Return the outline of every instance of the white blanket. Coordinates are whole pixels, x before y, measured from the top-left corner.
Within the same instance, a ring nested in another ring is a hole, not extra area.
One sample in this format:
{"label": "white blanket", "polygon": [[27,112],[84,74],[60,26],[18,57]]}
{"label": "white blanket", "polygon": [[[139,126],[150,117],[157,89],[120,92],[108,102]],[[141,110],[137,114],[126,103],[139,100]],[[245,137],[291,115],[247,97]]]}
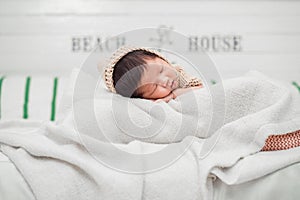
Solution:
{"label": "white blanket", "polygon": [[[259,153],[268,135],[288,133],[300,129],[300,122],[299,95],[292,93],[287,89],[257,73],[253,73],[246,76],[225,81],[224,85],[225,97],[222,102],[222,84],[217,84],[209,90],[203,89],[183,95],[168,103],[155,104],[147,100],[130,99],[102,92],[94,102],[83,94],[75,97],[73,105],[67,92],[61,112],[61,117],[57,124],[25,121],[16,121],[4,122],[0,123],[0,134],[1,150],[12,160],[26,180],[38,200],[51,199],[184,199],[212,199],[212,182],[211,175],[215,174],[223,181],[230,184],[236,184],[257,178],[300,160],[300,149],[296,148],[280,153],[268,156],[264,153]],[[114,151],[114,146],[124,151],[142,155],[136,159],[131,159]],[[165,160],[153,160],[143,157],[154,152],[165,154],[154,158],[165,158]],[[95,103],[95,115],[98,124],[93,121],[90,108],[90,103]],[[152,173],[140,173],[142,168]],[[216,95],[212,102],[210,93]],[[129,99],[128,110],[125,106]],[[138,138],[143,141],[134,140]],[[166,118],[161,114],[165,113]]]}

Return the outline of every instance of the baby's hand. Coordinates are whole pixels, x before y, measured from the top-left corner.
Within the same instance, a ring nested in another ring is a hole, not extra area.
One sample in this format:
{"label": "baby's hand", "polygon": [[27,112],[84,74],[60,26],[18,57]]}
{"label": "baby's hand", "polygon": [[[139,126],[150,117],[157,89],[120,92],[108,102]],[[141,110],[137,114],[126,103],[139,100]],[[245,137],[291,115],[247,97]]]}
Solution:
{"label": "baby's hand", "polygon": [[170,93],[166,96],[162,98],[158,99],[152,99],[152,101],[156,102],[156,103],[164,101],[164,102],[168,103],[171,99],[175,99],[176,97],[193,90],[195,89],[199,89],[203,87],[201,86],[196,86],[194,87],[184,88],[180,88],[176,89]]}
{"label": "baby's hand", "polygon": [[180,88],[176,89],[173,91],[174,97],[175,99],[178,95],[179,96],[183,94],[191,91],[195,89],[199,89],[203,87],[201,86],[196,86],[194,87],[184,88]]}

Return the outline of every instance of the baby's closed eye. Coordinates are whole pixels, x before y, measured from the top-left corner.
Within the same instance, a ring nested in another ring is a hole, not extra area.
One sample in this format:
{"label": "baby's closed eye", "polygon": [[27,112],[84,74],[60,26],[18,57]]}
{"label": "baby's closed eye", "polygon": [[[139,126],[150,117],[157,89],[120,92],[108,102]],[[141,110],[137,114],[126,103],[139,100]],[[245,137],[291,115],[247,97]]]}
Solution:
{"label": "baby's closed eye", "polygon": [[162,64],[161,67],[160,73],[162,73],[164,70],[164,66]]}

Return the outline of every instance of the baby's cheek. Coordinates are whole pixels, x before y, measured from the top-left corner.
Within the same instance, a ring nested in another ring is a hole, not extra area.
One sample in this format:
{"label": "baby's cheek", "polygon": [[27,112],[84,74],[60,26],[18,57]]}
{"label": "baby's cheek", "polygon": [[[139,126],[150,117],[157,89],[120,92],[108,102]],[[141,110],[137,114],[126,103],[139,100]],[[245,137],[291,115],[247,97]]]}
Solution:
{"label": "baby's cheek", "polygon": [[154,98],[162,98],[170,94],[171,91],[169,89],[159,86],[158,87],[156,93],[156,97]]}

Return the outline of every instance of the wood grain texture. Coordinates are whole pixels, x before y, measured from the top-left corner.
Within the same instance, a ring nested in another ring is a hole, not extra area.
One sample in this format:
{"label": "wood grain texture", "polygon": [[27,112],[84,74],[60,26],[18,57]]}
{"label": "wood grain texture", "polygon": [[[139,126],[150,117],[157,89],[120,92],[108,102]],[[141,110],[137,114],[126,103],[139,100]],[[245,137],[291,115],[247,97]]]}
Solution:
{"label": "wood grain texture", "polygon": [[160,1],[112,0],[114,1],[84,0],[40,1],[34,0],[21,1],[17,0],[0,0],[0,74],[27,73],[39,72],[56,74],[61,73],[69,73],[73,67],[78,67],[88,55],[89,51],[81,46],[78,51],[74,51],[72,40],[76,38],[90,38],[90,48],[97,43],[98,37],[103,40],[107,37],[138,28],[149,27],[156,28],[163,25],[190,37],[205,38],[211,42],[213,37],[241,36],[241,51],[215,51],[210,48],[208,52],[222,74],[225,78],[240,75],[250,70],[259,70],[271,76],[290,81],[300,81],[300,1],[196,1],[192,0],[186,1],[168,0]]}

